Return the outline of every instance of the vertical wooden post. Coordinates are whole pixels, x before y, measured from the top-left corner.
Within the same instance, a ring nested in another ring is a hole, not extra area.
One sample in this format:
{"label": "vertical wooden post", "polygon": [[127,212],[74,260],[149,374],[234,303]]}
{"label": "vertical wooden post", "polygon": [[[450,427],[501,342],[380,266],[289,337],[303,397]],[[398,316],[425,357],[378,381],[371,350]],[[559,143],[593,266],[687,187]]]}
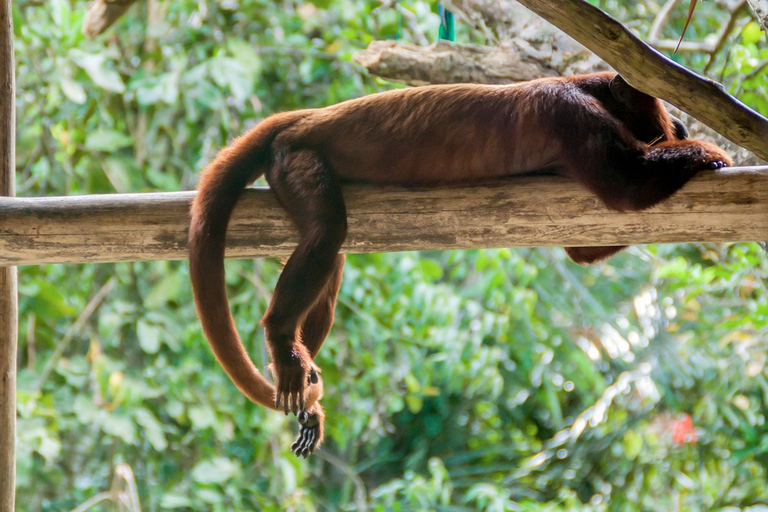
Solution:
{"label": "vertical wooden post", "polygon": [[[0,512],[13,512],[15,505],[15,443],[16,407],[17,319],[18,315],[17,302],[17,276],[15,267],[0,267]],[[15,71],[13,43],[13,29],[11,0],[0,0],[0,196],[13,196],[15,192]]]}

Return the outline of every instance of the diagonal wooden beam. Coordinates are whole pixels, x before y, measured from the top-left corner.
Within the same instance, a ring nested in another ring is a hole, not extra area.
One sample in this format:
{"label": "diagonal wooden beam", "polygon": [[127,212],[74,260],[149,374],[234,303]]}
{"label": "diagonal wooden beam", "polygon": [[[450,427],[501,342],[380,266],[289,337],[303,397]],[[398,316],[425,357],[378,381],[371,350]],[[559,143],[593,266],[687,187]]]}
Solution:
{"label": "diagonal wooden beam", "polygon": [[[344,191],[349,217],[349,234],[343,250],[349,253],[526,246],[575,246],[707,241],[711,242],[768,240],[768,166],[735,168],[701,173],[673,197],[649,211],[627,213],[611,212],[601,205],[595,196],[568,179],[551,176],[518,177],[479,186],[431,189],[410,189],[390,187],[348,186]],[[0,198],[0,265],[12,265],[185,259],[189,204],[196,192],[125,194],[32,198]],[[228,233],[228,257],[284,256],[290,254],[298,240],[296,231],[269,189],[250,189],[238,203]]]}

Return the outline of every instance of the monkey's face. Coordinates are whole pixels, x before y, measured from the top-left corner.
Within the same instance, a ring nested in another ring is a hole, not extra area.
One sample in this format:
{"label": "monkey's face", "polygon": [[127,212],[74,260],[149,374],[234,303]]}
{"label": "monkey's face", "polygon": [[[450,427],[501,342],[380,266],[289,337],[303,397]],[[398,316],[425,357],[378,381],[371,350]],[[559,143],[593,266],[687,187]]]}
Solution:
{"label": "monkey's face", "polygon": [[689,135],[687,128],[679,118],[670,115],[674,125],[674,129],[675,137],[679,140],[683,140],[688,139]]}
{"label": "monkey's face", "polygon": [[608,85],[611,95],[610,104],[606,106],[612,114],[623,122],[636,139],[652,145],[662,142],[687,139],[688,131],[681,121],[669,115],[664,108],[661,101],[634,88],[625,81],[618,73],[610,81]]}

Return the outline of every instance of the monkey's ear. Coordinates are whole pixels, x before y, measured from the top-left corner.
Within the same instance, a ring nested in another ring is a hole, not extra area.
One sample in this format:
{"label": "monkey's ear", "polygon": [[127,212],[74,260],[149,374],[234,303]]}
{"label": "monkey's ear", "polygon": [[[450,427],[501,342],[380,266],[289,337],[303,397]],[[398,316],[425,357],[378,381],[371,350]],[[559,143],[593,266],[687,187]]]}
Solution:
{"label": "monkey's ear", "polygon": [[634,89],[617,73],[609,82],[609,89],[614,99],[626,105],[631,105],[632,103]]}
{"label": "monkey's ear", "polygon": [[681,120],[673,116],[671,116],[674,126],[675,135],[678,140],[683,140],[688,139],[689,133],[686,126],[682,122]]}

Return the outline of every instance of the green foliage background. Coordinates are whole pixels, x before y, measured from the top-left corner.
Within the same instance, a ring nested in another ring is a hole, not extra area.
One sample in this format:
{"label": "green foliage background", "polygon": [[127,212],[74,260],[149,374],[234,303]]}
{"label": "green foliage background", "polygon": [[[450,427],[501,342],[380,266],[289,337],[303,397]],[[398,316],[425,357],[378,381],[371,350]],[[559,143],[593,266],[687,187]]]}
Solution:
{"label": "green foliage background", "polygon": [[[566,260],[560,249],[483,250],[350,256],[334,328],[319,358],[327,387],[328,441],[321,453],[305,462],[290,455],[293,421],[248,403],[221,372],[205,342],[193,310],[186,262],[26,267],[20,271],[20,328],[18,506],[20,511],[68,511],[109,487],[118,463],[132,467],[143,510],[245,511],[250,510],[547,510],[737,510],[767,502],[768,428],[767,424],[768,264],[757,244],[640,246],[596,267],[580,268]],[[14,1],[18,82],[18,194],[28,196],[192,189],[199,169],[232,137],[274,111],[324,105],[391,87],[366,76],[349,58],[373,39],[437,35],[436,3],[407,0],[397,4],[415,14],[416,24],[404,24],[396,9],[373,1],[335,0],[297,1],[141,2],[105,36],[89,42],[80,33],[85,1]],[[742,22],[707,72],[749,105],[768,115],[767,47],[755,23]],[[238,327],[258,365],[265,365],[264,339],[258,324],[280,269],[274,261],[228,261],[229,291]],[[660,2],[596,2],[645,36]],[[686,39],[696,41],[715,31],[724,13],[716,1],[700,5]],[[672,431],[687,414],[696,428],[696,443],[673,443]],[[91,298],[106,284],[109,293],[93,314],[76,321]],[[706,64],[706,57],[688,54],[674,57],[698,71]],[[676,38],[685,17],[681,6],[664,34]],[[484,42],[479,35],[458,24],[458,41]]]}

